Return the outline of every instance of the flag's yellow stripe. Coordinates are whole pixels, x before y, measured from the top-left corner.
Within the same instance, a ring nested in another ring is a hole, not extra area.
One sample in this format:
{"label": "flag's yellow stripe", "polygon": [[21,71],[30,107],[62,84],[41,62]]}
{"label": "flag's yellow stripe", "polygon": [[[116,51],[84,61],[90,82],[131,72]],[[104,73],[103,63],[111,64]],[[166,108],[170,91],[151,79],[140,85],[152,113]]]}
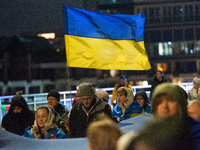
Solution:
{"label": "flag's yellow stripe", "polygon": [[149,63],[148,56],[146,55],[146,51],[144,45],[144,41],[138,42],[131,40],[118,40],[102,39],[98,39],[74,36],[70,35],[65,35],[65,41],[67,60],[67,66],[71,67],[90,68],[98,69],[111,70],[111,69],[118,70],[149,70],[151,67]]}

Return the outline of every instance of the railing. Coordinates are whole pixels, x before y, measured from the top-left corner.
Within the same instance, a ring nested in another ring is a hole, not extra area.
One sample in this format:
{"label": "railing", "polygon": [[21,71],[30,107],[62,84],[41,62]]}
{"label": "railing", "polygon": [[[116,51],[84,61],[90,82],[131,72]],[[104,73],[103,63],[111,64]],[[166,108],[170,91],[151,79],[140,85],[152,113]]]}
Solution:
{"label": "railing", "polygon": [[[23,96],[26,100],[28,105],[31,110],[36,110],[38,106],[42,105],[47,104],[47,94],[49,93],[41,93],[39,94],[31,94],[23,95]],[[75,97],[76,92],[75,90],[73,91],[65,91],[59,92],[61,96],[60,103],[64,104],[66,107],[66,108],[70,110],[72,107],[72,102]],[[10,104],[11,100],[14,95],[10,95],[12,96],[0,96],[0,120],[2,120],[3,116],[7,113],[10,106]],[[138,90],[145,90],[145,91],[149,97],[150,93],[150,91],[151,85],[147,85],[149,86],[132,86],[133,91],[134,95]],[[174,83],[181,86],[186,92],[190,91],[191,88],[193,84],[192,82],[188,83]],[[110,105],[110,100],[112,96],[112,92],[114,88],[101,88],[103,89],[109,93],[109,103]],[[98,90],[97,88],[96,90]]]}

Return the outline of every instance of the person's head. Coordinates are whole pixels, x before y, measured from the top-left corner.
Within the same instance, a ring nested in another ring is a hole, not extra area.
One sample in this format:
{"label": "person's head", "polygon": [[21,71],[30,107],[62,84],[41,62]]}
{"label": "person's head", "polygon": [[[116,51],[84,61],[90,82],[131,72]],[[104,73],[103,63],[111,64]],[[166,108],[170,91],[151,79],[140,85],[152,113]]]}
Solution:
{"label": "person's head", "polygon": [[23,110],[29,109],[26,101],[22,95],[17,95],[13,97],[11,101],[11,105],[9,111],[9,112],[13,113],[18,114],[22,113]]}
{"label": "person's head", "polygon": [[175,116],[171,117],[165,118],[157,118],[153,120],[138,133],[138,136],[133,139],[131,140],[133,140],[129,145],[129,149],[125,149],[128,150],[175,150],[179,150],[177,149],[183,150],[187,150],[194,149],[194,145],[191,140],[186,140],[185,137],[187,136],[191,137],[188,134],[188,128],[179,117]]}
{"label": "person's head", "polygon": [[162,71],[158,70],[156,72],[156,78],[159,79],[157,80],[162,79],[163,73]]}
{"label": "person's head", "polygon": [[97,97],[105,99],[107,102],[109,99],[109,95],[105,90],[101,89],[100,89],[96,91],[96,95]]}
{"label": "person's head", "polygon": [[152,107],[152,113],[156,116],[161,117],[165,117],[178,116],[182,116],[186,117],[187,115],[187,94],[184,90],[183,88],[182,88],[178,85],[174,85],[170,83],[164,83],[157,85],[151,97]]}
{"label": "person's head", "polygon": [[127,99],[127,91],[123,88],[119,88],[117,91],[117,101],[118,103],[122,103],[126,101]]}
{"label": "person's head", "polygon": [[120,85],[125,85],[126,81],[126,77],[123,75],[122,74],[119,78]]}
{"label": "person's head", "polygon": [[56,120],[55,111],[53,107],[49,105],[42,105],[38,107],[35,114],[36,122],[38,126],[38,127],[43,128],[47,125],[45,124],[52,124],[54,123],[55,125]]}
{"label": "person's head", "polygon": [[137,92],[136,93],[134,99],[135,100],[137,100],[139,104],[143,107],[144,107],[149,103],[149,99],[145,91],[139,91]]}
{"label": "person's head", "polygon": [[85,107],[89,107],[92,103],[95,97],[95,90],[93,86],[92,85],[92,84],[85,82],[84,82],[80,84],[79,87],[78,91],[79,95],[80,98],[82,102]]}
{"label": "person's head", "polygon": [[195,77],[193,80],[193,84],[195,89],[197,89],[199,86],[199,78]]}
{"label": "person's head", "polygon": [[200,87],[197,87],[197,94],[200,95]]}
{"label": "person's head", "polygon": [[53,89],[51,90],[50,90],[47,96],[48,104],[49,105],[53,106],[51,107],[56,107],[60,101],[60,94],[57,90]]}
{"label": "person's head", "polygon": [[200,101],[198,100],[193,100],[188,104],[187,108],[188,112],[188,116],[189,116],[199,121],[200,121]]}
{"label": "person's head", "polygon": [[87,134],[88,140],[88,149],[91,150],[116,150],[117,142],[119,138],[122,134],[122,132],[116,124],[115,122],[109,119],[102,119],[104,120],[96,121],[92,123],[88,126],[86,136]]}

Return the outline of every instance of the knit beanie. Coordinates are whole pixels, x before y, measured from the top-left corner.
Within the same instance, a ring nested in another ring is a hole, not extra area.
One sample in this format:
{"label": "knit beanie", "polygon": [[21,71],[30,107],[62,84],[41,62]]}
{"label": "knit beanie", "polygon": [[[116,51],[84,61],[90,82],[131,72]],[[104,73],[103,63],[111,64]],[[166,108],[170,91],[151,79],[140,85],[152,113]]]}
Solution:
{"label": "knit beanie", "polygon": [[60,103],[60,94],[57,90],[53,89],[51,90],[50,90],[47,96],[47,100],[48,98],[49,97],[55,97]]}
{"label": "knit beanie", "polygon": [[84,82],[79,85],[78,93],[80,94],[78,94],[80,97],[85,96],[89,96],[95,93],[95,90],[93,86],[89,83]]}

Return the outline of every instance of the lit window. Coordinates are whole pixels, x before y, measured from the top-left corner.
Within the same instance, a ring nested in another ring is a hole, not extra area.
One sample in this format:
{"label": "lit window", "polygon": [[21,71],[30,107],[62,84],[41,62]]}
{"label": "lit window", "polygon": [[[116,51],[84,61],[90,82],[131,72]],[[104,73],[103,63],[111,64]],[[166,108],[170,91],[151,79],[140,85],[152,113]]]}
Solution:
{"label": "lit window", "polygon": [[37,34],[38,37],[44,37],[46,39],[54,39],[55,37],[55,33],[40,33],[42,34]]}

